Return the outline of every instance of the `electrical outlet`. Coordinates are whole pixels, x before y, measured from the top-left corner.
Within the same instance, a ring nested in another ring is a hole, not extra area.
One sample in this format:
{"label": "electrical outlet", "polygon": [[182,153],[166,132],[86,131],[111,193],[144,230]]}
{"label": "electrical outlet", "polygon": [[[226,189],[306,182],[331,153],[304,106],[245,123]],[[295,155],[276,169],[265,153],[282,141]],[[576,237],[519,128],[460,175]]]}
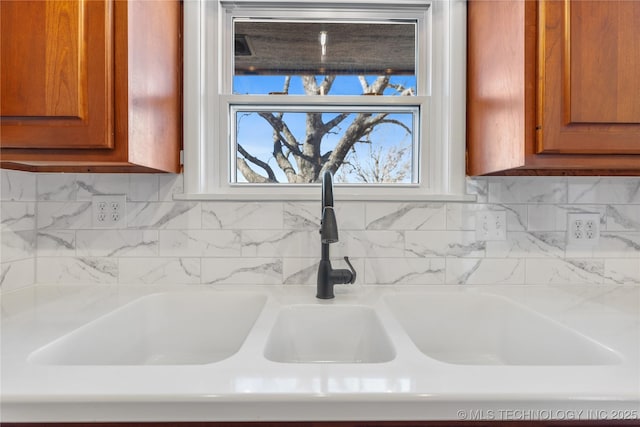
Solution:
{"label": "electrical outlet", "polygon": [[124,219],[126,212],[126,195],[93,195],[92,200],[93,226],[99,228],[115,228],[122,227],[124,223]]}
{"label": "electrical outlet", "polygon": [[476,240],[486,241],[506,240],[506,211],[502,210],[495,211],[491,210],[483,211],[476,212]]}
{"label": "electrical outlet", "polygon": [[572,245],[585,246],[589,247],[594,246],[598,243],[600,235],[600,214],[596,213],[569,213],[567,216],[568,220],[567,233],[567,244]]}

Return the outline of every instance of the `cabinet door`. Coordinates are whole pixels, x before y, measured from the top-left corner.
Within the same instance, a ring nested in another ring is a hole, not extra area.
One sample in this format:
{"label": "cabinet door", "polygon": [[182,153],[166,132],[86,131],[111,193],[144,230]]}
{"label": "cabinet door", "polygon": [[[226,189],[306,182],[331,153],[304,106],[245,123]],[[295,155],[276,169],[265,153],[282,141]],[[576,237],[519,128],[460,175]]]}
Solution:
{"label": "cabinet door", "polygon": [[540,2],[540,20],[539,97],[537,153],[596,154],[640,154],[640,24],[640,1],[586,1],[552,0]]}
{"label": "cabinet door", "polygon": [[111,2],[103,0],[1,0],[0,5],[1,27],[1,55],[2,71],[0,96],[1,134],[1,147],[6,148],[106,149],[113,147],[113,128],[112,29]]}

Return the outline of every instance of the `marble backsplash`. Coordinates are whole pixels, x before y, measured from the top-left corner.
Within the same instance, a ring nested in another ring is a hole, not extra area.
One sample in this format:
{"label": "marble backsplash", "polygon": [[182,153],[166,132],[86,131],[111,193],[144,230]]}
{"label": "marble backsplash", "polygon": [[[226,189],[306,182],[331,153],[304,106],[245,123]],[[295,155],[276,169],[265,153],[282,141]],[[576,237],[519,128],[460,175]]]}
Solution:
{"label": "marble backsplash", "polygon": [[[118,174],[38,174],[1,170],[2,232],[0,285],[4,291],[37,283],[206,284],[223,283],[246,284],[314,284],[319,254],[319,202],[267,202],[173,201],[173,194],[182,191],[182,176]],[[337,202],[336,212],[340,228],[340,242],[331,246],[335,267],[344,267],[341,256],[349,255],[357,271],[359,284],[593,284],[612,283],[640,285],[640,178],[558,177],[493,177],[468,179],[469,192],[477,195],[477,203],[457,203]],[[99,229],[92,226],[91,196],[97,194],[127,194],[124,224],[120,229]],[[566,244],[567,214],[571,212],[594,212],[600,214],[600,239],[596,247],[581,248]],[[477,241],[475,212],[486,209],[507,211],[507,239],[503,241]]]}

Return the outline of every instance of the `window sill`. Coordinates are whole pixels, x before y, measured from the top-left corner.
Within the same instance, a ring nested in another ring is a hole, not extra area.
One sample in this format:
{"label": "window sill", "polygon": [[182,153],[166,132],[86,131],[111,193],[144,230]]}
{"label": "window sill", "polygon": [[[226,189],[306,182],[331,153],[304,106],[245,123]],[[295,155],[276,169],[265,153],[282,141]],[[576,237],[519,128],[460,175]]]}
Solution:
{"label": "window sill", "polygon": [[[230,193],[226,194],[220,193],[204,193],[174,194],[174,200],[192,200],[237,201],[271,201],[275,202],[304,201],[320,201],[321,195],[319,187],[313,193],[273,194],[265,194],[256,192]],[[342,194],[337,188],[334,193],[335,199],[341,201],[359,201],[382,202],[476,202],[476,195],[464,194],[430,194],[418,195],[396,194],[381,194],[377,195],[363,194]]]}

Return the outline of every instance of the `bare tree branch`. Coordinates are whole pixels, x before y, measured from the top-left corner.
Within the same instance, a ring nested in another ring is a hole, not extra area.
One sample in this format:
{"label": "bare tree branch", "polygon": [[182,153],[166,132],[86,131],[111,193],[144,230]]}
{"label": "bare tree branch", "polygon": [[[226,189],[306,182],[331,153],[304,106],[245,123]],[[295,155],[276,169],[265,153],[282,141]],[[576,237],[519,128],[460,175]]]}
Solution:
{"label": "bare tree branch", "polygon": [[400,96],[414,96],[415,94],[414,89],[410,87],[408,88],[401,84],[389,84],[389,87],[396,89],[396,91],[400,93]]}
{"label": "bare tree branch", "polygon": [[325,134],[329,133],[331,130],[337,126],[349,116],[349,113],[342,113],[337,116],[328,122],[324,124],[322,129],[322,133]]}
{"label": "bare tree branch", "polygon": [[407,133],[411,134],[412,132],[411,128],[410,128],[405,124],[397,120],[391,119],[386,119],[378,122],[378,124],[386,123],[390,124],[394,124],[399,126],[403,128],[407,131]]}
{"label": "bare tree branch", "polygon": [[379,76],[369,88],[369,93],[373,93],[376,94],[381,95],[388,86],[389,85],[390,77],[389,75],[382,75],[384,76]]}
{"label": "bare tree branch", "polygon": [[[250,154],[239,144],[237,144],[237,149],[239,153],[252,163],[261,168],[264,169],[268,176],[268,180],[273,182],[277,182],[277,179],[271,167],[265,162],[255,157]],[[246,174],[245,177],[246,179]]]}
{"label": "bare tree branch", "polygon": [[389,85],[390,76],[386,75],[378,76],[374,82],[370,86],[364,76],[358,76],[361,86],[363,90],[363,94],[367,94],[382,95],[384,91]]}
{"label": "bare tree branch", "polygon": [[336,75],[328,75],[330,76],[326,76],[320,86],[320,95],[325,95],[329,93],[332,87],[334,80],[335,82]]}
{"label": "bare tree branch", "polygon": [[283,87],[283,93],[288,94],[291,80],[291,76],[286,76],[285,79]]}
{"label": "bare tree branch", "polygon": [[[411,135],[412,130],[399,120],[389,118],[389,113],[364,112],[360,113],[341,113],[324,123],[322,111],[310,111],[306,113],[305,134],[296,138],[285,121],[283,112],[276,113],[263,111],[258,113],[273,128],[273,156],[279,169],[283,171],[289,182],[295,183],[316,182],[324,170],[329,170],[335,173],[343,165],[347,165],[354,174],[368,180],[382,179],[389,176],[391,168],[399,162],[398,158],[403,156],[405,152],[391,151],[384,152],[374,150],[368,166],[369,170],[358,170],[357,156],[348,162],[347,155],[356,153],[354,146],[358,144],[373,144],[372,133],[377,126],[384,123],[399,126]],[[386,89],[391,88],[401,96],[414,96],[414,90],[397,83],[390,83],[391,76],[384,75],[376,77],[370,84],[365,76],[358,76],[363,95],[383,95]],[[303,84],[304,92],[307,96],[328,95],[336,79],[336,75],[326,75],[322,79],[314,75],[300,76]],[[248,181],[256,179],[260,182],[268,182],[276,177],[274,170],[267,163],[240,151],[243,156],[250,162],[266,171],[267,177],[257,174],[244,159],[238,159],[238,167]],[[340,136],[338,144],[331,150],[321,154],[321,144],[327,134],[335,134]],[[292,77],[286,75],[282,91],[288,95]],[[355,115],[345,130],[340,129],[341,123]],[[402,171],[394,170],[395,177],[402,177]]]}
{"label": "bare tree branch", "polygon": [[349,161],[345,161],[339,171],[336,177],[337,182],[347,182],[354,179],[359,182],[368,183],[384,183],[403,182],[411,170],[411,161],[405,156],[410,146],[393,146],[386,149],[379,146],[375,148],[369,146],[369,154],[364,159],[360,159],[356,151],[352,150],[349,154]]}
{"label": "bare tree branch", "polygon": [[359,77],[358,75],[358,79],[361,85],[363,94],[369,93],[369,86],[367,81],[366,80],[365,76],[360,75]]}
{"label": "bare tree branch", "polygon": [[255,172],[247,163],[243,158],[237,156],[237,167],[248,182],[257,183],[270,183],[274,182],[268,179],[268,178],[261,175]]}
{"label": "bare tree branch", "polygon": [[288,149],[292,151],[296,155],[303,155],[299,148],[299,144],[300,145],[282,118],[282,114],[275,115],[267,112],[259,112],[259,115],[267,121],[271,126],[275,132],[282,133],[284,138],[281,138],[282,142],[286,145]]}
{"label": "bare tree branch", "polygon": [[273,155],[277,163],[280,168],[285,174],[289,183],[294,183],[298,182],[298,175],[295,170],[293,166],[290,162],[287,157],[282,150],[282,139],[280,138],[278,133],[274,130],[273,137],[274,144],[273,149]]}

